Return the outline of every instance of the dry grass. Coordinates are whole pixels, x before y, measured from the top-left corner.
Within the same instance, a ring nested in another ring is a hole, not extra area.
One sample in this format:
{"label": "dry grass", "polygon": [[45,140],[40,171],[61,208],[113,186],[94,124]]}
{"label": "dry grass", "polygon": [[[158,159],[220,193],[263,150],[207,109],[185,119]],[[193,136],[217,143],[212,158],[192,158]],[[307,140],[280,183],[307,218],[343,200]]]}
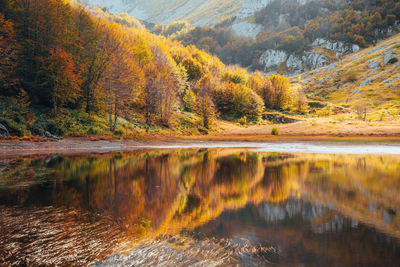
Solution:
{"label": "dry grass", "polygon": [[[288,124],[253,125],[253,126],[242,127],[234,123],[224,122],[220,122],[220,132],[214,135],[189,137],[190,138],[216,140],[246,140],[250,141],[261,140],[308,140],[312,141],[317,140],[343,140],[344,137],[347,140],[396,140],[400,141],[400,121],[384,122],[366,122],[358,120],[341,120],[334,116],[323,118],[307,118],[299,122]],[[272,136],[271,132],[274,127],[279,129],[281,136]]]}
{"label": "dry grass", "polygon": [[397,110],[397,115],[400,115],[400,64],[396,63],[395,64],[385,63],[384,58],[395,58],[400,59],[400,51],[399,47],[400,39],[400,33],[386,40],[381,42],[376,45],[345,57],[335,64],[303,74],[299,80],[294,81],[297,85],[302,87],[310,98],[327,101],[337,105],[353,108],[363,102],[368,103],[368,107],[370,115],[370,120],[380,120],[382,112],[390,113],[390,110]]}

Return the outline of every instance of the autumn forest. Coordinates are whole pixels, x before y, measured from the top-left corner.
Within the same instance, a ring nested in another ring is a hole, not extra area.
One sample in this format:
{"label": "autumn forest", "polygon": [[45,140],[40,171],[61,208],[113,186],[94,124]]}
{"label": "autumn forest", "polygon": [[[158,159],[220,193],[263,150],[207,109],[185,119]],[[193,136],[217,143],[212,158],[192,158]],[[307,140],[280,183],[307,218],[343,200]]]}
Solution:
{"label": "autumn forest", "polygon": [[43,135],[44,130],[56,135],[71,135],[76,136],[98,134],[136,135],[141,132],[149,132],[156,127],[175,129],[175,133],[208,132],[217,118],[240,119],[257,122],[265,109],[301,108],[304,98],[301,92],[289,90],[289,81],[285,76],[275,75],[268,77],[259,72],[251,74],[239,66],[225,66],[218,58],[191,46],[186,47],[178,42],[149,33],[136,19],[126,16],[114,15],[88,10],[78,4],[64,0],[0,0],[0,76],[2,115],[0,123],[4,124],[12,134],[20,136]]}

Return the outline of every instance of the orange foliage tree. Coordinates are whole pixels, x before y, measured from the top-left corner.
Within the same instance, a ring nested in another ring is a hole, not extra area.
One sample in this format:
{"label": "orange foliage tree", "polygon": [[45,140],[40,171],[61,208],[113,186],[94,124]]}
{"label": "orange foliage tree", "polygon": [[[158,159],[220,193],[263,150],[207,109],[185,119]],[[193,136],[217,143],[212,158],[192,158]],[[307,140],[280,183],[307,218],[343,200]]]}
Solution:
{"label": "orange foliage tree", "polygon": [[5,19],[3,14],[0,13],[0,86],[2,89],[4,94],[10,95],[12,94],[16,94],[16,88],[18,84],[19,80],[17,76],[16,70],[17,66],[17,58],[19,51],[20,47],[16,40],[16,35],[13,22]]}
{"label": "orange foliage tree", "polygon": [[50,76],[47,82],[53,88],[52,92],[51,99],[53,103],[54,113],[57,114],[57,109],[59,105],[63,105],[70,102],[75,102],[80,95],[80,89],[78,85],[79,81],[79,78],[75,71],[74,63],[72,57],[63,49],[59,47],[50,50],[50,56],[48,60],[48,64],[45,69],[46,73]]}

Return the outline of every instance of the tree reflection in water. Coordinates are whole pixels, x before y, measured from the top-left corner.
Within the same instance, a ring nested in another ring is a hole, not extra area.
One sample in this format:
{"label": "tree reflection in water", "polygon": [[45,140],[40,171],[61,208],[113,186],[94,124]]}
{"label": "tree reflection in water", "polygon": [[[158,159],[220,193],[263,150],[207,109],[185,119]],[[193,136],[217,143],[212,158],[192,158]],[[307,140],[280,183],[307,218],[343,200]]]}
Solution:
{"label": "tree reflection in water", "polygon": [[[139,247],[136,253],[146,244],[155,240],[169,244],[170,237],[184,236],[191,241],[181,248],[183,253],[205,238],[208,246],[220,249],[221,262],[230,263],[255,264],[265,262],[326,264],[330,261],[345,262],[350,264],[371,263],[399,263],[400,213],[400,156],[348,155],[320,155],[269,153],[256,153],[241,149],[177,149],[173,150],[152,150],[121,153],[69,156],[55,155],[44,157],[9,159],[0,159],[0,262],[44,264],[84,264],[117,252]],[[35,247],[30,236],[36,236]],[[33,224],[44,229],[39,232]],[[227,241],[226,245],[221,245],[221,240]],[[229,248],[238,248],[231,253]],[[155,239],[161,236],[165,239]]]}

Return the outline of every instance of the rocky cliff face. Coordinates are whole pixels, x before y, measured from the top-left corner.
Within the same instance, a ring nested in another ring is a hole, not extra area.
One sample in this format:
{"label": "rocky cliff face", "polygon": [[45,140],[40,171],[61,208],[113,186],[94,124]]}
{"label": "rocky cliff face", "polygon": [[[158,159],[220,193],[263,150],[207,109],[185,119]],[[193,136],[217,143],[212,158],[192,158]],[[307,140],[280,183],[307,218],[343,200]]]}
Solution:
{"label": "rocky cliff face", "polygon": [[[267,50],[261,55],[259,63],[264,68],[264,72],[269,73],[274,73],[277,71],[273,71],[278,67],[281,69],[285,69],[287,75],[295,75],[315,69],[323,67],[335,61],[340,57],[347,54],[356,52],[360,50],[360,46],[351,44],[347,45],[341,42],[333,42],[323,39],[316,39],[313,43],[309,50],[300,55],[293,54],[289,54],[285,51],[281,50],[273,50],[271,49]],[[332,55],[329,58],[326,54]]]}
{"label": "rocky cliff face", "polygon": [[313,42],[312,46],[315,47],[319,46],[320,47],[335,52],[335,57],[339,57],[345,54],[357,52],[361,49],[359,46],[355,44],[347,45],[342,42],[330,42],[329,40],[321,39],[323,38],[318,38]]}
{"label": "rocky cliff face", "polygon": [[239,19],[244,19],[254,15],[256,12],[265,7],[270,3],[273,1],[271,0],[243,0],[242,3],[239,13],[235,16]]}
{"label": "rocky cliff face", "polygon": [[[269,30],[275,30],[276,27],[281,28],[285,28],[290,27],[287,14],[278,14],[278,21],[277,26],[266,27],[265,25],[257,24],[253,22],[248,22],[254,20],[250,19],[259,11],[264,8],[268,6],[274,0],[242,0],[238,14],[232,14],[232,20],[231,25],[232,29],[236,31],[237,34],[253,38],[256,38],[257,34],[262,31]],[[302,5],[306,4],[309,0],[289,0],[292,2]]]}

